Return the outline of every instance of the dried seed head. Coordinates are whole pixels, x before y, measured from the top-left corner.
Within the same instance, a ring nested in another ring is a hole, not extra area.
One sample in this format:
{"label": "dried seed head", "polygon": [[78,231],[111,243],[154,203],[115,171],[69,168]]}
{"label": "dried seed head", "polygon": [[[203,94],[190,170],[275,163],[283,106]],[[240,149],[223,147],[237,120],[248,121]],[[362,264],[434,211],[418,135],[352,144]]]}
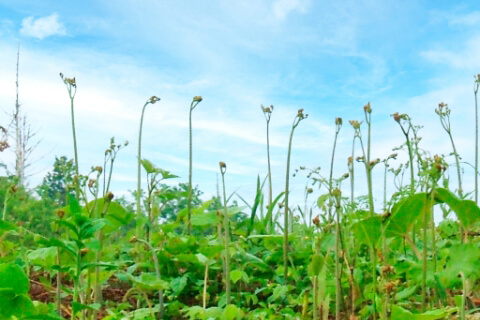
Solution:
{"label": "dried seed head", "polygon": [[112,192],[108,192],[105,196],[105,201],[110,202],[111,202],[114,197],[114,194]]}
{"label": "dried seed head", "polygon": [[380,159],[378,158],[370,162],[370,167],[373,167],[380,162]]}
{"label": "dried seed head", "polygon": [[342,177],[341,179],[343,180],[349,178],[349,173],[345,173]]}
{"label": "dried seed head", "polygon": [[363,121],[351,120],[349,120],[349,122],[352,126],[355,129],[359,129],[361,124],[363,123]]}
{"label": "dried seed head", "polygon": [[11,185],[9,189],[8,190],[10,194],[12,194],[16,193],[18,189],[16,185]]}
{"label": "dried seed head", "polygon": [[397,112],[392,115],[394,119],[396,122],[400,122],[401,118],[402,119],[401,115]]}
{"label": "dried seed head", "polygon": [[225,168],[226,170],[226,163],[221,161],[219,163],[220,168]]}
{"label": "dried seed head", "polygon": [[319,227],[320,225],[320,219],[318,214],[315,218],[313,218],[312,222],[315,226]]}
{"label": "dried seed head", "polygon": [[82,248],[80,251],[80,253],[82,256],[88,253],[90,250],[89,248]]}
{"label": "dried seed head", "polygon": [[388,158],[389,159],[396,159],[398,155],[397,153],[395,153],[391,154]]}
{"label": "dried seed head", "polygon": [[139,239],[135,236],[132,236],[129,240],[130,243],[136,243],[138,240]]}
{"label": "dried seed head", "polygon": [[94,179],[89,179],[88,186],[90,188],[92,188],[96,182],[96,180]]}
{"label": "dried seed head", "polygon": [[160,98],[156,97],[157,96],[153,96],[149,99],[149,102],[150,104],[154,104],[159,101],[160,101]]}
{"label": "dried seed head", "polygon": [[62,219],[65,215],[65,211],[62,209],[58,209],[56,212],[57,217],[60,219]]}
{"label": "dried seed head", "polygon": [[93,169],[95,170],[100,174],[103,172],[103,168],[101,166],[97,166]]}
{"label": "dried seed head", "polygon": [[339,117],[335,119],[335,123],[337,126],[341,126],[343,123],[343,121],[341,117]]}
{"label": "dried seed head", "polygon": [[303,118],[304,114],[303,116],[303,110],[305,109],[301,108],[303,109],[298,109],[298,113],[297,116],[301,118]]}
{"label": "dried seed head", "polygon": [[202,96],[194,96],[193,99],[193,101],[197,102],[201,102],[203,100]]}
{"label": "dried seed head", "polygon": [[0,143],[0,152],[2,152],[9,147],[9,145],[7,141],[5,140],[1,140]]}
{"label": "dried seed head", "polygon": [[307,190],[306,190],[308,194],[309,194],[313,193],[313,189],[311,188],[307,188]]}
{"label": "dried seed head", "polygon": [[365,112],[370,114],[372,111],[371,106],[369,101],[364,107],[364,110]]}

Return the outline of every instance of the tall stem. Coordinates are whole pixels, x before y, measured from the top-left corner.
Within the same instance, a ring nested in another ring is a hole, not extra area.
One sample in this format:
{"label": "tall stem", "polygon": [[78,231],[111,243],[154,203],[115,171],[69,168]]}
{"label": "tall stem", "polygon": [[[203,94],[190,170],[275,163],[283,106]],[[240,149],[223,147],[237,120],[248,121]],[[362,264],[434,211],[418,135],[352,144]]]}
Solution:
{"label": "tall stem", "polygon": [[480,75],[477,75],[477,78],[474,85],[474,89],[475,109],[475,201],[478,205],[478,146],[479,142],[478,133],[479,129],[478,128],[478,104],[477,95],[480,84]]}
{"label": "tall stem", "polygon": [[202,97],[198,96],[195,96],[190,106],[189,117],[189,179],[188,188],[187,211],[187,232],[190,236],[192,229],[191,221],[192,207],[192,200],[193,192],[192,183],[193,165],[192,144],[193,146],[192,137],[192,113],[194,109],[198,104],[198,103],[202,101]]}
{"label": "tall stem", "polygon": [[136,205],[136,215],[137,219],[136,226],[136,233],[137,237],[141,237],[141,227],[140,223],[141,217],[141,158],[141,148],[142,138],[143,122],[145,110],[149,102],[148,100],[144,105],[142,109],[140,121],[139,132],[138,145],[137,160],[137,182]]}
{"label": "tall stem", "polygon": [[340,254],[341,256],[340,243],[341,239],[340,236],[341,210],[341,206],[340,202],[341,194],[339,189],[335,189],[334,194],[335,192],[336,208],[336,230],[335,253],[335,263],[336,285],[336,320],[340,320],[341,318],[340,309],[342,301],[342,284],[341,280],[342,272],[342,266],[340,263]]}
{"label": "tall stem", "polygon": [[289,218],[289,185],[290,167],[291,149],[294,131],[303,117],[301,118],[298,116],[302,113],[299,110],[299,114],[294,119],[289,139],[287,159],[286,178],[285,196],[284,227],[284,232],[283,255],[284,277],[284,284],[287,284],[288,270],[288,238],[289,230],[288,232],[289,221],[288,216]]}
{"label": "tall stem", "polygon": [[226,190],[225,185],[225,181],[224,177],[226,170],[226,166],[224,162],[220,162],[220,169],[222,176],[223,193],[224,211],[224,231],[225,237],[224,235],[225,245],[225,276],[226,298],[226,305],[230,304],[231,300],[230,274],[230,254],[229,250],[230,244],[230,237],[229,220],[227,206]]}
{"label": "tall stem", "polygon": [[[272,182],[271,169],[270,152],[269,133],[269,126],[270,118],[268,118],[267,123],[266,129],[267,143],[267,152],[268,172],[269,191],[268,198],[268,207],[270,208],[272,204],[273,199]],[[273,225],[273,215],[270,215],[270,225]]]}

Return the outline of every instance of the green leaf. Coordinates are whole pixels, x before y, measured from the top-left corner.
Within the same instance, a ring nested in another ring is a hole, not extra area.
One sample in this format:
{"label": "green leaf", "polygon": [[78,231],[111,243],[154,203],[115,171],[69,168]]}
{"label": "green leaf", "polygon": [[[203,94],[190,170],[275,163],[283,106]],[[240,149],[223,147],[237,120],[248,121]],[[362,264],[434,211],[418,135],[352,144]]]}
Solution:
{"label": "green leaf", "polygon": [[130,279],[135,283],[133,284],[142,290],[149,291],[155,291],[162,290],[166,289],[170,287],[168,282],[165,281],[160,279],[157,279],[156,275],[152,273],[143,273],[139,276],[134,276],[128,275]]}
{"label": "green leaf", "polygon": [[381,237],[382,233],[382,217],[378,215],[374,215],[376,216],[369,217],[361,220],[353,224],[352,228],[355,239],[359,244],[364,244],[375,247]]}
{"label": "green leaf", "polygon": [[8,289],[12,289],[14,294],[18,295],[21,294],[27,294],[29,290],[29,280],[26,275],[20,267],[15,264],[10,263],[6,264],[0,264],[0,288]]}
{"label": "green leaf", "polygon": [[385,235],[388,237],[402,236],[406,234],[410,231],[417,219],[422,216],[423,212],[427,207],[427,197],[426,193],[418,193],[409,196],[395,204],[392,210],[392,214],[387,221],[387,225],[385,229]]}
{"label": "green leaf", "polygon": [[32,264],[44,267],[45,268],[50,268],[54,265],[56,264],[56,259],[58,250],[57,247],[48,247],[46,248],[42,248],[31,251],[27,254],[27,258],[29,259]]}
{"label": "green leaf", "polygon": [[480,209],[474,201],[470,200],[460,200],[457,196],[447,189],[441,188],[437,188],[435,191],[435,199],[440,202],[445,203],[455,212],[458,218],[462,223],[465,227],[469,227],[478,221],[480,221]]}
{"label": "green leaf", "polygon": [[230,279],[234,284],[239,281],[242,277],[243,273],[243,271],[236,269],[237,270],[232,270],[230,273]]}
{"label": "green leaf", "polygon": [[5,221],[1,219],[0,220],[0,234],[2,234],[4,232],[12,230],[17,230],[17,227],[13,224],[9,222]]}
{"label": "green leaf", "polygon": [[154,167],[153,163],[146,159],[140,159],[140,162],[143,167],[148,174],[157,172],[155,170],[155,165]]}
{"label": "green leaf", "polygon": [[174,295],[176,295],[176,296],[180,295],[186,286],[188,281],[188,274],[184,274],[182,277],[178,277],[174,279],[170,282],[170,287]]}
{"label": "green leaf", "polygon": [[396,301],[400,301],[406,299],[411,296],[417,291],[418,287],[419,286],[410,286],[412,287],[408,287],[403,290],[399,292],[395,295],[395,299]]}
{"label": "green leaf", "polygon": [[231,320],[238,319],[240,319],[241,315],[241,311],[236,305],[230,304],[225,307],[223,316],[225,316],[221,319]]}
{"label": "green leaf", "polygon": [[93,237],[96,231],[97,231],[103,228],[106,224],[106,219],[101,218],[103,219],[97,219],[91,220],[82,226],[79,233],[79,239],[87,239]]}
{"label": "green leaf", "polygon": [[217,224],[218,222],[218,218],[216,212],[211,212],[207,213],[193,214],[191,217],[191,222],[193,226],[213,226]]}
{"label": "green leaf", "polygon": [[0,319],[9,319],[13,316],[20,318],[23,318],[27,316],[32,315],[36,312],[36,310],[31,300],[27,294],[16,295],[12,293],[7,295],[5,292],[0,292]]}

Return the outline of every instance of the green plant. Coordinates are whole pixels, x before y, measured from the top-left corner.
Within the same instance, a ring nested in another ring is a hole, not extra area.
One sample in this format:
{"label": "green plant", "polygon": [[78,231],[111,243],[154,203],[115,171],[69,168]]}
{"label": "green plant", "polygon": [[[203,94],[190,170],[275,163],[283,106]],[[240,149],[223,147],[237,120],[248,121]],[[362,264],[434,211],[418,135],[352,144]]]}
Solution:
{"label": "green plant", "polygon": [[191,235],[191,228],[192,228],[191,224],[192,202],[192,182],[193,162],[192,147],[193,149],[192,132],[192,113],[196,106],[203,100],[201,96],[195,96],[190,106],[189,115],[189,178],[188,185],[187,214],[187,233]]}
{"label": "green plant", "polygon": [[79,167],[77,145],[76,132],[75,127],[74,104],[74,100],[77,90],[77,86],[75,77],[73,78],[65,78],[61,72],[60,76],[66,86],[68,93],[70,101],[71,117],[72,133],[73,137],[74,153],[74,158],[75,178],[74,176],[75,195],[78,200],[80,196],[80,187],[78,179],[79,179]]}
{"label": "green plant", "polygon": [[137,163],[137,181],[136,204],[136,215],[137,219],[136,226],[136,231],[137,237],[141,237],[141,226],[140,222],[142,217],[141,214],[141,201],[140,203],[141,195],[141,161],[142,159],[141,154],[142,146],[141,148],[142,140],[143,120],[146,107],[149,104],[154,104],[161,99],[155,96],[153,96],[147,100],[143,106],[140,119],[139,132],[138,142]]}
{"label": "green plant", "polygon": [[288,220],[289,212],[289,189],[290,167],[290,162],[291,150],[293,138],[293,134],[295,129],[302,120],[308,117],[308,114],[303,114],[303,109],[299,109],[293,121],[289,141],[287,158],[286,179],[285,195],[284,214],[284,223],[283,227],[284,231],[283,257],[284,277],[284,284],[287,284],[288,280],[288,249],[289,245],[288,234],[289,218]]}

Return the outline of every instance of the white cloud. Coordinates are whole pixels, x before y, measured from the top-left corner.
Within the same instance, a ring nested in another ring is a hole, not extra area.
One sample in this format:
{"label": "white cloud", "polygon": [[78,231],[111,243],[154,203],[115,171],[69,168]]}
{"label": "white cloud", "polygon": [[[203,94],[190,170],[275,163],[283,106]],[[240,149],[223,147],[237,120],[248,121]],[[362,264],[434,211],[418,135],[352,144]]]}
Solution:
{"label": "white cloud", "polygon": [[476,11],[465,15],[453,17],[449,22],[450,25],[474,26],[480,24],[480,11]]}
{"label": "white cloud", "polygon": [[59,17],[57,13],[53,13],[50,16],[42,17],[36,19],[32,16],[26,18],[22,20],[22,28],[20,29],[20,33],[25,36],[36,38],[41,40],[47,37],[58,35],[65,35],[66,31],[64,25],[59,21]]}
{"label": "white cloud", "polygon": [[306,5],[300,0],[279,0],[274,3],[273,8],[275,17],[280,20],[284,20],[291,12],[296,11],[300,13],[305,13],[306,11]]}
{"label": "white cloud", "polygon": [[421,53],[422,56],[431,62],[436,63],[443,64],[455,68],[470,69],[472,70],[480,68],[480,61],[478,58],[480,54],[480,34],[478,34],[470,38],[459,50],[457,45],[455,49],[435,49],[422,52]]}

